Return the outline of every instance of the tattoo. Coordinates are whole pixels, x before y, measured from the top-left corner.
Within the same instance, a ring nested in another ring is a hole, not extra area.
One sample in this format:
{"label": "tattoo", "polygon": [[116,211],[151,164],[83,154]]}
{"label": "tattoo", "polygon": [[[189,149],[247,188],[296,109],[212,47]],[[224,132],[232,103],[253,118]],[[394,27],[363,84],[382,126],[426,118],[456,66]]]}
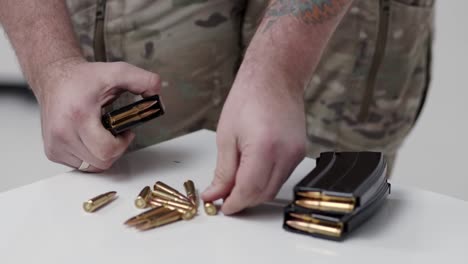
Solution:
{"label": "tattoo", "polygon": [[272,0],[267,9],[265,15],[266,26],[263,31],[264,32],[268,31],[275,23],[278,20],[282,17],[289,16],[297,19],[303,23],[308,24],[319,24],[338,16],[343,10],[350,0]]}

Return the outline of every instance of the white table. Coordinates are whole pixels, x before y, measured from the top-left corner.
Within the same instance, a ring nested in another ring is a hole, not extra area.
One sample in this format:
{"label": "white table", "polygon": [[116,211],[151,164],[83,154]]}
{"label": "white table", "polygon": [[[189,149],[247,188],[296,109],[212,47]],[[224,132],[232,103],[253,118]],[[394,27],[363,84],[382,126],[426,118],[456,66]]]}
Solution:
{"label": "white table", "polygon": [[[202,190],[211,180],[216,157],[215,133],[202,131],[130,154],[105,175],[95,175],[70,172],[0,194],[1,221],[0,228],[0,263],[126,263],[341,263],[468,263],[468,203],[434,193],[394,186],[391,196],[378,214],[343,242],[333,242],[290,233],[282,229],[282,206],[264,205],[234,217],[218,216],[206,216],[202,209],[197,217],[188,222],[183,221],[146,232],[141,232],[124,226],[123,221],[139,212],[133,205],[134,198],[143,186],[153,184],[157,179],[183,190],[182,183],[189,178],[193,179],[198,188]],[[85,213],[82,209],[82,202],[91,197],[112,190],[118,191],[119,198],[94,214]],[[292,186],[314,166],[314,160],[305,160],[298,168],[279,194],[279,198],[289,198],[292,193]]]}

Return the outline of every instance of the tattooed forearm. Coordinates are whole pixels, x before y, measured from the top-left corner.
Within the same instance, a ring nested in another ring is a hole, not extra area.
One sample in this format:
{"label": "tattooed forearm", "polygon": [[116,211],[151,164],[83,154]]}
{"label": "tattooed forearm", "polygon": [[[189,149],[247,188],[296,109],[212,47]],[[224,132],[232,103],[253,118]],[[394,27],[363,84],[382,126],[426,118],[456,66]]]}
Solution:
{"label": "tattooed forearm", "polygon": [[275,23],[278,20],[282,17],[288,16],[297,19],[303,23],[308,24],[319,24],[331,19],[339,15],[351,0],[272,0],[267,9],[265,15],[265,24],[263,32],[268,31]]}

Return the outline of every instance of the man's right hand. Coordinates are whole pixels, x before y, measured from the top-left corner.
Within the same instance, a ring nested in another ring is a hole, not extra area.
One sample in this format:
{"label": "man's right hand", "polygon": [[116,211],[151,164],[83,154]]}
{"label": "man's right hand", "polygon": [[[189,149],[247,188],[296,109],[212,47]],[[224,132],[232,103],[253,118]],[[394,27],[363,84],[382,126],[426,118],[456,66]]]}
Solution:
{"label": "man's right hand", "polygon": [[159,76],[123,62],[107,63],[93,63],[87,62],[80,58],[57,62],[44,69],[36,83],[34,91],[39,102],[41,111],[42,130],[45,152],[48,158],[52,161],[64,164],[74,168],[79,168],[83,161],[92,165],[85,171],[92,172],[99,172],[109,169],[116,160],[124,153],[135,136],[132,132],[127,132],[115,137],[101,125],[101,108],[116,99],[122,92],[126,91],[146,97],[158,94],[160,90],[160,80]]}

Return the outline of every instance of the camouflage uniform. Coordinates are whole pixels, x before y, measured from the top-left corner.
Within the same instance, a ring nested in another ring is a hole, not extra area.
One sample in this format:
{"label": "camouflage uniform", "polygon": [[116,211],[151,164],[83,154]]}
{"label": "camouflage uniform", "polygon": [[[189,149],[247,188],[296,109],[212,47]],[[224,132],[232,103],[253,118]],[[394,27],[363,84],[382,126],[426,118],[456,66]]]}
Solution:
{"label": "camouflage uniform", "polygon": [[[156,121],[138,128],[134,149],[152,144],[202,128],[215,129],[221,108],[233,81],[244,51],[253,35],[268,0],[258,0],[67,0],[76,33],[88,60],[125,61],[161,75],[163,82],[162,97],[168,111],[166,115]],[[433,0],[355,0],[330,41],[312,80],[305,92],[305,99],[310,156],[315,157],[323,150],[374,150],[383,151],[390,161],[415,123],[422,108],[430,80],[430,67],[433,24]],[[113,107],[118,107],[136,99],[126,93]]]}

